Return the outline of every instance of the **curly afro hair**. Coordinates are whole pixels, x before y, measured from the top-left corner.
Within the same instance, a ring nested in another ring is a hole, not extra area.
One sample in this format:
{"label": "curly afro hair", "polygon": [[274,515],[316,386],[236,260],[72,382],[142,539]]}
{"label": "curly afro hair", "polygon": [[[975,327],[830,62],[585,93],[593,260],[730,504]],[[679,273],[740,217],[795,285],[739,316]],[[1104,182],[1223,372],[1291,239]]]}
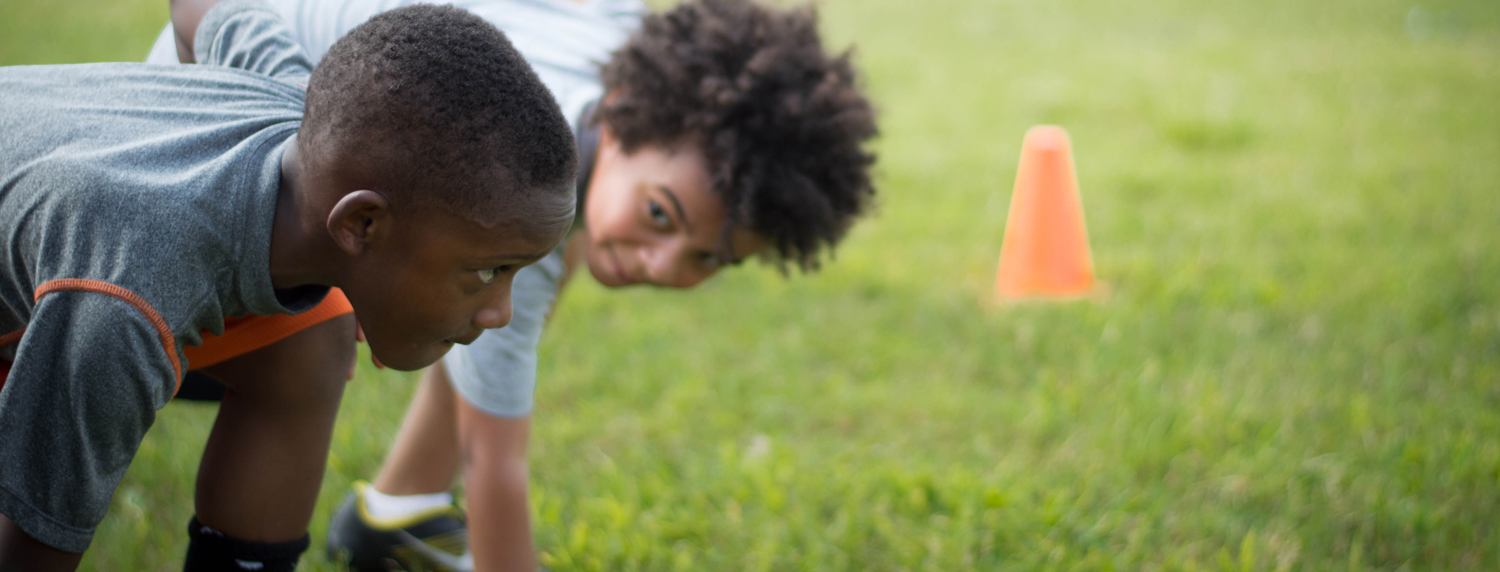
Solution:
{"label": "curly afro hair", "polygon": [[310,77],[300,146],[353,169],[394,202],[422,207],[435,206],[489,226],[505,218],[535,214],[538,208],[572,208],[571,182],[576,175],[578,158],[572,132],[554,99],[527,63],[495,26],[467,11],[450,6],[416,5],[380,13],[336,42]]}
{"label": "curly afro hair", "polygon": [[768,239],[775,249],[769,258],[784,269],[789,262],[806,271],[818,268],[820,251],[832,248],[874,199],[870,169],[876,157],[863,144],[877,134],[874,109],[860,91],[848,50],[835,56],[824,52],[817,30],[817,12],[809,5],[783,11],[748,0],[693,0],[644,19],[640,28],[601,70],[607,94],[594,119],[605,124],[628,153],[648,144],[669,146],[685,139],[703,146],[714,188],[726,205],[729,220],[722,243],[727,246],[729,229],[739,224]]}

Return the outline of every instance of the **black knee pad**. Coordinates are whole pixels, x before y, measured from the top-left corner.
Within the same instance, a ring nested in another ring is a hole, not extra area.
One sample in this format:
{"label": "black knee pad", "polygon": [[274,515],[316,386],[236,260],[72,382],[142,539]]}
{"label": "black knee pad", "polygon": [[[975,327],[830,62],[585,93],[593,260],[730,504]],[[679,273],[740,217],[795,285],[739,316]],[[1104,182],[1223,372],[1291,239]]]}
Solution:
{"label": "black knee pad", "polygon": [[190,542],[184,566],[184,572],[293,572],[301,555],[309,546],[309,538],[306,534],[299,540],[281,543],[267,543],[247,541],[234,538],[204,525],[194,516],[189,525]]}

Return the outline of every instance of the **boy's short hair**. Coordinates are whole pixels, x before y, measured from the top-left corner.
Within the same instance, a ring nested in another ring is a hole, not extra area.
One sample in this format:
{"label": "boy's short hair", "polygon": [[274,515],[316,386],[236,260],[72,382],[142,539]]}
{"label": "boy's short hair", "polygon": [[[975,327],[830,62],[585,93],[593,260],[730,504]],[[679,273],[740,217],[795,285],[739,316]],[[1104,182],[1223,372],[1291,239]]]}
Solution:
{"label": "boy's short hair", "polygon": [[651,16],[601,71],[607,95],[595,119],[606,124],[628,153],[646,144],[671,145],[685,138],[702,146],[714,187],[727,207],[730,226],[744,224],[773,244],[772,260],[781,265],[792,263],[807,271],[818,267],[820,251],[836,244],[872,199],[874,191],[869,170],[876,157],[862,145],[877,134],[873,108],[860,91],[848,51],[832,56],[824,52],[818,35],[816,12],[810,5],[783,11],[747,0],[693,0]]}
{"label": "boy's short hair", "polygon": [[572,132],[555,101],[528,64],[494,25],[464,10],[450,6],[416,5],[380,13],[351,31],[332,46],[310,78],[300,145],[309,155],[352,162],[373,187],[394,202],[422,207],[435,206],[486,225],[495,224],[515,201],[535,192],[570,193],[578,159]]}

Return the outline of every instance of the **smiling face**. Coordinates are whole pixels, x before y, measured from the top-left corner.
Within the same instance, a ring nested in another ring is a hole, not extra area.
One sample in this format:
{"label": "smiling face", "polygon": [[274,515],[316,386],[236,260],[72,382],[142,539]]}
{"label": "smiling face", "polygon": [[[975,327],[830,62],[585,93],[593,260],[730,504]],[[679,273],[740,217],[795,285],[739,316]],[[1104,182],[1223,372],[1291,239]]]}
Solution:
{"label": "smiling face", "polygon": [[456,344],[467,344],[479,337],[483,330],[504,327],[511,318],[511,283],[517,271],[549,254],[563,238],[572,220],[571,200],[567,209],[549,209],[550,215],[514,218],[491,229],[452,214],[429,209],[402,217],[391,212],[371,225],[385,225],[352,265],[342,287],[352,303],[373,353],[383,364],[399,370],[413,370],[432,364]]}
{"label": "smiling face", "polygon": [[586,257],[591,274],[603,285],[611,287],[645,284],[685,289],[697,285],[728,264],[732,264],[764,248],[766,240],[737,225],[730,233],[730,253],[721,252],[721,237],[728,218],[723,201],[713,192],[706,160],[698,146],[684,143],[672,146],[645,145],[628,155],[603,125],[583,215],[588,235]]}

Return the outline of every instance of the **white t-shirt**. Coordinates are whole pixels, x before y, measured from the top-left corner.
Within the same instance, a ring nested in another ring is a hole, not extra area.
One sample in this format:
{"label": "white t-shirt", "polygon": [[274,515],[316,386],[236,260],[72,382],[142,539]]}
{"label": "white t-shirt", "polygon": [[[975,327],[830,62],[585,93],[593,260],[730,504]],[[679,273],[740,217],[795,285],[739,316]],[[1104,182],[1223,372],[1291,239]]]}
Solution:
{"label": "white t-shirt", "polygon": [[[503,31],[555,97],[570,124],[577,122],[585,106],[603,94],[596,72],[626,39],[649,9],[638,0],[592,0],[584,4],[570,0],[454,0],[448,3],[469,10]],[[547,316],[557,295],[563,271],[562,245],[554,253],[517,273],[512,291],[513,317],[508,327],[487,331],[470,346],[456,346],[444,357],[444,366],[457,391],[474,407],[498,417],[519,417],[531,413],[536,378],[537,348]],[[284,18],[312,61],[316,64],[341,36],[380,12],[408,5],[431,2],[420,0],[263,0]],[[146,61],[169,64],[178,62],[172,27],[169,23],[159,36]]]}
{"label": "white t-shirt", "polygon": [[[480,16],[504,32],[554,95],[567,118],[572,122],[587,104],[601,95],[597,74],[598,66],[607,61],[611,53],[624,42],[649,9],[638,0],[593,0],[583,3],[572,0],[456,0],[449,2],[422,0],[263,0],[285,19],[311,60],[317,64],[337,39],[374,15],[387,10],[420,3],[450,3]],[[147,59],[150,63],[177,63],[175,43],[169,23],[162,32]]]}

